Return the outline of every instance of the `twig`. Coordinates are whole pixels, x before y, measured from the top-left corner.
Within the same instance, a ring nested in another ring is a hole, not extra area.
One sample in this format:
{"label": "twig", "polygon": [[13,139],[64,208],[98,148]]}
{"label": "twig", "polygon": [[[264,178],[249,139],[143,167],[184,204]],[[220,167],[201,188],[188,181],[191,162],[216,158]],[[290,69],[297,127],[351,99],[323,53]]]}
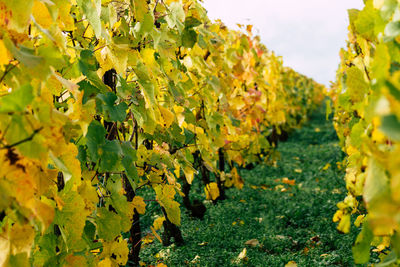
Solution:
{"label": "twig", "polygon": [[95,52],[106,47],[108,45],[104,45],[102,46],[101,46],[95,49],[93,52]]}
{"label": "twig", "polygon": [[0,83],[2,83],[6,75],[13,69],[17,66],[18,66],[19,62],[16,63],[18,64],[13,65],[9,68],[7,68],[0,79]]}
{"label": "twig", "polygon": [[157,6],[159,2],[159,0],[156,0],[155,6],[153,12],[154,13],[155,13]]}
{"label": "twig", "polygon": [[130,111],[131,118],[133,123],[133,128],[131,136],[129,139],[129,142],[132,142],[135,134],[136,134],[136,130],[137,124],[134,117],[133,113]]}
{"label": "twig", "polygon": [[32,140],[36,134],[40,132],[43,128],[42,126],[41,128],[34,130],[32,134],[30,136],[15,143],[1,147],[0,150],[3,149],[8,149],[12,148],[21,144]]}

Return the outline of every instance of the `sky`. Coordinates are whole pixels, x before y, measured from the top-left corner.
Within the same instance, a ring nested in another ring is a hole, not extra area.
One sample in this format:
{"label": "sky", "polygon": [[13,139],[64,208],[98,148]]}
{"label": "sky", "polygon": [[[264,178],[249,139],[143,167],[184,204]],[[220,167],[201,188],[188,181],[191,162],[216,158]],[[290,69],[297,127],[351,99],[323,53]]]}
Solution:
{"label": "sky", "polygon": [[346,45],[348,23],[347,9],[355,8],[363,9],[363,0],[235,0],[204,0],[204,6],[207,10],[209,18],[213,20],[220,19],[230,28],[237,29],[236,24],[252,24],[254,33],[260,36],[263,43],[277,54],[283,57],[284,65],[289,66],[301,73],[306,75],[329,87],[331,81],[335,81],[335,74],[340,60],[339,55],[340,48]]}

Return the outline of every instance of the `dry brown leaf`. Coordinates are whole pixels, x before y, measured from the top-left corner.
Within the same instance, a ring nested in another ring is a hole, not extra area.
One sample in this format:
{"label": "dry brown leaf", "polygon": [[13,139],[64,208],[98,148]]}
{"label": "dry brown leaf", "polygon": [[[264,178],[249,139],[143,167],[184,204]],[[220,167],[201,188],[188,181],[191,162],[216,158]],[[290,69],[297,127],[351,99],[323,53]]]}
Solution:
{"label": "dry brown leaf", "polygon": [[246,240],[245,245],[248,245],[252,247],[256,247],[260,245],[259,241],[256,239],[252,239],[247,241]]}

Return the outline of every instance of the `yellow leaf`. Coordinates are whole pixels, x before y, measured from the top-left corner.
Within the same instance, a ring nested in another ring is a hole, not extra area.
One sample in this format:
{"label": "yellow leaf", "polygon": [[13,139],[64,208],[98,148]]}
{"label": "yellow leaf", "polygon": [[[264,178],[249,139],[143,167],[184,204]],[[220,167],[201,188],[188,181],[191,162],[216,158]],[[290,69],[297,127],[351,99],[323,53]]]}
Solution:
{"label": "yellow leaf", "polygon": [[1,66],[4,65],[8,64],[11,59],[12,59],[9,52],[5,46],[3,42],[4,41],[0,39],[0,69],[4,68]]}
{"label": "yellow leaf", "polygon": [[334,221],[332,222],[337,222],[341,219],[343,215],[343,211],[341,210],[337,210],[334,215],[332,220]]}
{"label": "yellow leaf", "polygon": [[55,213],[55,209],[42,201],[36,199],[33,205],[32,210],[35,215],[42,223],[43,224],[42,231],[43,232],[48,228],[53,221],[53,220]]}
{"label": "yellow leaf", "polygon": [[242,189],[244,185],[243,179],[242,179],[237,170],[235,166],[231,171],[231,173],[233,181],[234,186],[238,189]]}
{"label": "yellow leaf", "polygon": [[154,235],[149,233],[150,234],[145,234],[147,235],[143,236],[141,240],[142,240],[143,244],[149,244],[153,243],[154,239]]}
{"label": "yellow leaf", "polygon": [[85,204],[86,209],[90,211],[94,210],[99,199],[98,200],[98,195],[96,191],[96,188],[91,185],[91,181],[85,180],[87,181],[82,181],[81,185],[78,187],[78,191],[81,196],[83,197]]}
{"label": "yellow leaf", "polygon": [[72,6],[70,2],[69,4],[69,1],[62,1],[62,4],[58,6],[59,8],[58,12],[58,16],[57,20],[62,31],[72,31],[74,28],[74,20],[70,13],[71,7]]}
{"label": "yellow leaf", "polygon": [[87,262],[84,256],[78,255],[71,255],[71,254],[66,257],[66,263],[62,266],[69,267],[80,266],[84,266],[88,263]]}
{"label": "yellow leaf", "polygon": [[217,183],[213,182],[208,184],[207,184],[205,188],[206,199],[211,200],[216,200],[219,196],[220,194]]}
{"label": "yellow leaf", "polygon": [[22,33],[26,31],[28,26],[30,22],[30,16],[32,12],[33,0],[15,0],[11,1],[7,0],[0,0],[0,7],[4,10],[1,10],[1,17],[4,22],[0,20],[0,25],[3,26],[3,23],[6,23],[6,29],[12,29],[18,32],[18,33]]}
{"label": "yellow leaf", "polygon": [[296,262],[294,261],[290,261],[284,266],[287,267],[297,267],[298,266]]}
{"label": "yellow leaf", "polygon": [[328,162],[322,169],[322,170],[326,170],[330,168],[331,166],[330,162],[329,164]]}
{"label": "yellow leaf", "polygon": [[293,170],[297,173],[302,173],[302,169],[295,169]]}
{"label": "yellow leaf", "polygon": [[355,226],[360,227],[361,223],[364,221],[365,215],[359,215],[355,221],[354,224]]}
{"label": "yellow leaf", "polygon": [[194,172],[195,170],[189,166],[185,166],[183,169],[183,171],[185,175],[186,179],[189,184],[192,184],[192,182],[194,178]]}
{"label": "yellow leaf", "polygon": [[237,259],[237,260],[241,261],[242,260],[246,260],[247,256],[246,258],[247,253],[247,249],[245,247],[238,256]]}
{"label": "yellow leaf", "polygon": [[169,267],[165,264],[163,263],[159,263],[155,266],[158,267]]}
{"label": "yellow leaf", "polygon": [[29,255],[31,250],[32,245],[34,240],[35,233],[34,229],[31,225],[27,224],[21,225],[19,223],[15,223],[10,230],[9,237],[11,248],[12,253],[15,254],[25,252]]}
{"label": "yellow leaf", "polygon": [[295,180],[293,180],[295,179],[291,180],[286,177],[285,176],[282,180],[282,183],[290,185],[295,185]]}
{"label": "yellow leaf", "polygon": [[103,242],[103,250],[100,257],[101,258],[111,259],[112,262],[114,262],[119,265],[125,265],[128,259],[129,250],[128,247],[127,241],[120,236],[115,241],[107,242]]}
{"label": "yellow leaf", "polygon": [[80,162],[77,158],[78,152],[78,148],[72,143],[68,143],[64,148],[64,153],[61,157],[65,165],[68,169],[74,181],[77,185],[80,185],[81,181],[81,169]]}
{"label": "yellow leaf", "polygon": [[42,27],[46,29],[50,28],[53,22],[53,20],[50,14],[48,9],[44,3],[38,0],[36,0],[34,1],[33,10],[33,15],[37,23]]}
{"label": "yellow leaf", "polygon": [[164,207],[165,210],[167,214],[168,219],[173,223],[176,225],[180,225],[181,218],[180,213],[180,207],[179,209],[180,204],[174,200],[174,197],[176,193],[174,186],[170,185],[158,185],[154,187],[154,189],[156,193],[157,199],[162,207]]}
{"label": "yellow leaf", "polygon": [[132,201],[133,204],[135,209],[136,209],[139,214],[145,214],[145,207],[146,205],[142,197],[138,196],[135,196],[133,200]]}
{"label": "yellow leaf", "polygon": [[337,227],[338,230],[344,233],[348,233],[349,232],[351,223],[350,218],[350,214],[345,214],[341,219],[338,226]]}
{"label": "yellow leaf", "polygon": [[381,244],[377,246],[376,249],[371,250],[374,252],[380,252],[387,248],[387,246],[383,244]]}
{"label": "yellow leaf", "polygon": [[162,242],[162,241],[160,237],[156,231],[151,225],[150,228],[153,234],[157,239],[157,241],[158,239],[161,244]]}
{"label": "yellow leaf", "polygon": [[163,194],[166,198],[173,199],[176,193],[174,186],[170,185],[165,185],[163,188]]}
{"label": "yellow leaf", "polygon": [[97,266],[100,267],[112,267],[113,265],[113,264],[110,258],[105,258],[103,261],[99,262]]}
{"label": "yellow leaf", "polygon": [[158,218],[154,220],[153,225],[154,229],[156,230],[160,230],[163,225],[164,220],[165,222],[165,217],[161,216],[163,217],[158,217]]}
{"label": "yellow leaf", "polygon": [[142,58],[144,62],[147,66],[151,68],[155,66],[156,62],[154,56],[155,50],[150,48],[146,48],[141,51]]}
{"label": "yellow leaf", "polygon": [[7,261],[10,251],[10,243],[8,239],[3,237],[4,236],[0,235],[0,266],[5,266],[5,264],[3,264]]}
{"label": "yellow leaf", "polygon": [[159,110],[160,110],[163,121],[163,125],[165,128],[169,128],[173,122],[175,117],[173,113],[169,110],[161,106],[159,106]]}

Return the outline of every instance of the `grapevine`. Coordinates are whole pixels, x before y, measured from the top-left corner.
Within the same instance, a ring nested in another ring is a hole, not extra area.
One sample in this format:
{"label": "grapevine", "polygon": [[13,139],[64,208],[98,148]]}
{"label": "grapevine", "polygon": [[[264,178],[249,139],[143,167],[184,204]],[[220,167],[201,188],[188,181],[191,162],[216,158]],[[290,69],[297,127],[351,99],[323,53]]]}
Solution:
{"label": "grapevine", "polygon": [[[139,263],[141,240],[140,216],[147,212],[145,202],[140,193],[143,188],[152,189],[161,212],[167,244],[173,236],[176,243],[183,242],[179,229],[181,208],[176,195],[188,196],[193,179],[203,179],[206,198],[215,201],[223,199],[225,187],[242,187],[244,182],[237,171],[239,167],[271,158],[275,145],[266,138],[272,134],[292,130],[305,122],[310,111],[322,101],[325,87],[283,65],[282,59],[264,46],[249,26],[238,31],[230,30],[220,22],[211,22],[201,4],[195,0],[174,1],[118,0],[0,0],[0,265],[39,266],[114,266]],[[186,199],[187,208],[193,204],[190,199]]]}

